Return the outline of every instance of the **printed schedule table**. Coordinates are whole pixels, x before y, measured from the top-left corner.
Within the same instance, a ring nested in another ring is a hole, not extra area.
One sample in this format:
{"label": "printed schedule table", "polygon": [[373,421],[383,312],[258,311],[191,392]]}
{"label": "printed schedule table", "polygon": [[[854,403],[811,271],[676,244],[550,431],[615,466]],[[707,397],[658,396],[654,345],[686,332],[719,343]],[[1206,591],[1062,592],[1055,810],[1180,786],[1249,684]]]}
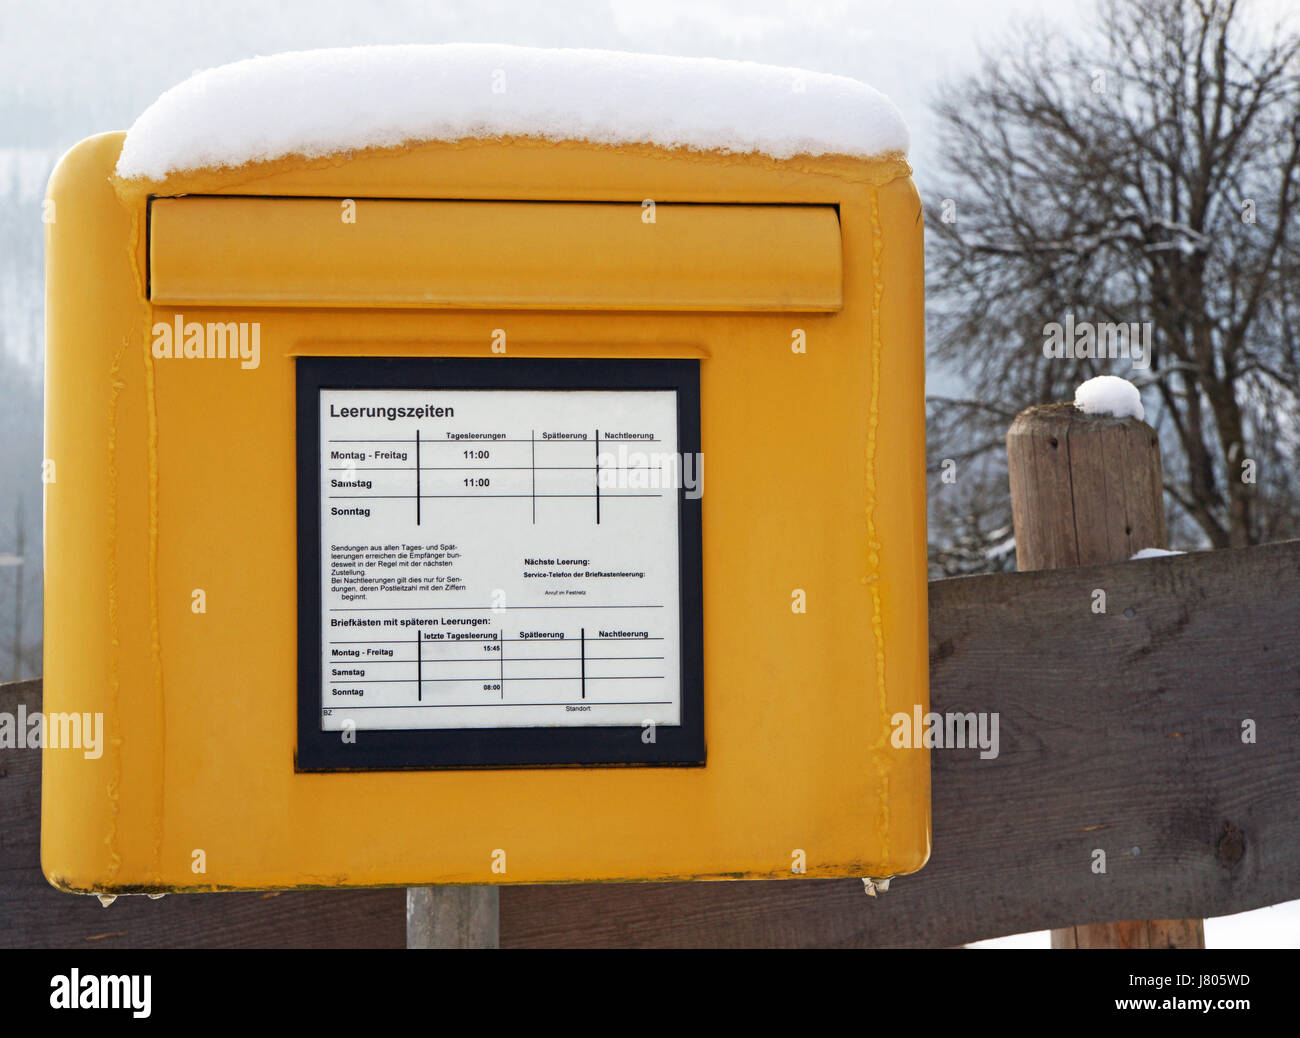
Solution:
{"label": "printed schedule table", "polygon": [[601,522],[602,499],[607,509],[617,499],[661,498],[676,488],[662,485],[678,455],[663,449],[663,440],[647,432],[599,430],[557,431],[529,429],[523,437],[501,433],[447,432],[439,439],[415,426],[408,439],[342,440],[332,442],[328,501],[344,515],[347,507],[371,511],[382,501],[409,508],[418,527],[435,515],[453,512],[456,506],[438,503],[471,500],[521,500],[527,502],[529,522],[537,524],[539,499],[544,510],[552,500],[585,501],[591,521]]}
{"label": "printed schedule table", "polygon": [[681,654],[677,394],[671,390],[445,390],[321,389],[320,398],[322,728],[361,730],[676,725],[681,717]]}

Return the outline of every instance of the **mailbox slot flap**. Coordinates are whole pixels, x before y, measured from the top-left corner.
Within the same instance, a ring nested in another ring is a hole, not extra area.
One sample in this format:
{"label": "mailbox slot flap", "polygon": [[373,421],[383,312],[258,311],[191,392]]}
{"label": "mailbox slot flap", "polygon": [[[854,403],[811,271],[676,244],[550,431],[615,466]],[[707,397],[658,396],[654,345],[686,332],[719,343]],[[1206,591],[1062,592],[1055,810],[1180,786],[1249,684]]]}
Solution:
{"label": "mailbox slot flap", "polygon": [[159,305],[316,307],[781,311],[836,311],[843,305],[841,239],[837,207],[825,205],[546,202],[190,196],[151,200],[149,230],[149,295]]}

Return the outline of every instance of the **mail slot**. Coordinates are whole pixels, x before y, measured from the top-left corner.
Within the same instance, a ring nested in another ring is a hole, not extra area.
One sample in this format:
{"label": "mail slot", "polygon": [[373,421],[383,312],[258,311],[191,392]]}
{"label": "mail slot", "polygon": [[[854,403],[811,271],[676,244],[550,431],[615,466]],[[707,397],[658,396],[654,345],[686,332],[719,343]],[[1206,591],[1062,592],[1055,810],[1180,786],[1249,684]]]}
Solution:
{"label": "mail slot", "polygon": [[[843,305],[839,223],[834,206],[660,204],[650,211],[639,204],[398,200],[372,200],[364,204],[364,218],[353,225],[340,221],[344,199],[200,198],[155,199],[150,211],[149,299],[156,305],[231,305],[502,308],[834,311]],[[642,213],[655,215],[655,234],[643,233]]]}
{"label": "mail slot", "polygon": [[[446,128],[417,121],[393,139],[346,136],[364,122],[339,112],[339,139],[328,145],[216,125],[187,161],[184,149],[216,100],[272,127],[291,126],[314,72],[289,54],[167,94],[131,131],[90,138],[66,154],[50,180],[47,261],[45,712],[103,719],[102,753],[45,748],[41,855],[49,881],[68,891],[114,893],[345,886],[888,876],[920,869],[930,852],[928,754],[894,739],[893,718],[927,708],[921,207],[901,153],[800,136],[793,152],[762,137],[714,148],[632,116],[526,133],[508,105]],[[793,92],[778,71],[701,63],[700,98],[763,95],[815,137],[827,105],[879,102],[813,74]],[[531,91],[508,104],[567,112],[546,90],[584,58],[527,51]],[[607,62],[580,69],[589,94],[630,98],[657,58],[624,82]],[[522,57],[460,49],[468,84]],[[444,75],[448,51],[428,48],[426,74]]]}

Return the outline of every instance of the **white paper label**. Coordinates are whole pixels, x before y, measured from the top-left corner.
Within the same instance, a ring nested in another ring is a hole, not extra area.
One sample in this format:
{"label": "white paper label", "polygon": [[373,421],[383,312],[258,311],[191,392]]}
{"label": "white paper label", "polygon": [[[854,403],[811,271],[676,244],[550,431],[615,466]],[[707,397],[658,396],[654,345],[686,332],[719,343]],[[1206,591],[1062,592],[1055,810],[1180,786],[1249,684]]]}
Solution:
{"label": "white paper label", "polygon": [[674,725],[681,724],[680,597],[677,405],[675,390],[320,390],[321,461],[322,729],[422,729]]}

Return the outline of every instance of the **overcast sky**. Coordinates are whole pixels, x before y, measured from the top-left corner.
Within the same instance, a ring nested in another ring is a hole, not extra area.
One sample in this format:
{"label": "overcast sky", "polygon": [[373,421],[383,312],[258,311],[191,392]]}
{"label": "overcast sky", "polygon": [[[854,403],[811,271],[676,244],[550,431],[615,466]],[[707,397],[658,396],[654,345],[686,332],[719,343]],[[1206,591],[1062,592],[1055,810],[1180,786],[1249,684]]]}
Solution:
{"label": "overcast sky", "polygon": [[[1040,18],[1074,36],[1091,20],[1092,0],[738,0],[390,0],[364,4],[334,0],[130,0],[47,0],[29,5],[0,1],[0,145],[62,149],[95,132],[126,128],[161,92],[198,70],[255,55],[287,50],[375,43],[496,42],[543,46],[582,46],[661,53],[746,59],[848,75],[872,84],[896,101],[913,131],[913,165],[923,192],[934,182],[935,134],[928,107],[942,81],[974,71],[980,47],[993,47],[1025,18]],[[1296,0],[1252,0],[1256,18],[1269,22],[1297,8]]]}
{"label": "overcast sky", "polygon": [[21,7],[9,0],[0,14],[0,52],[6,56],[0,76],[0,145],[62,149],[93,132],[126,128],[155,97],[196,70],[255,55],[286,50],[369,43],[498,42],[545,46],[584,46],[648,52],[747,59],[849,75],[875,85],[899,104],[912,129],[914,163],[923,182],[934,152],[927,107],[941,79],[973,69],[979,44],[995,44],[1011,23],[1038,12],[1068,29],[1078,24],[1087,0],[912,0],[905,2],[822,0],[630,0],[527,2],[495,0],[432,2],[343,3],[320,0],[269,3],[264,0],[149,0],[120,4],[63,0]]}

